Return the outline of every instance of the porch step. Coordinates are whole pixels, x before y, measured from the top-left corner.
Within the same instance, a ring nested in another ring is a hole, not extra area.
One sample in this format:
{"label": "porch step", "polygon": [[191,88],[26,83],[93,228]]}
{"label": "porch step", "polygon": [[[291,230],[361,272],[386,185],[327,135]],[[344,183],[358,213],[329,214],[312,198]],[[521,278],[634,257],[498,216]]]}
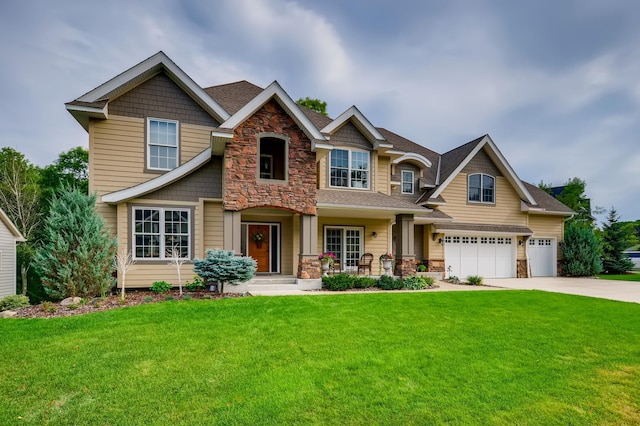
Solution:
{"label": "porch step", "polygon": [[297,283],[297,278],[293,277],[256,277],[247,283],[247,291],[252,292],[260,291],[261,292],[267,291],[268,292],[296,291],[301,289],[300,288]]}

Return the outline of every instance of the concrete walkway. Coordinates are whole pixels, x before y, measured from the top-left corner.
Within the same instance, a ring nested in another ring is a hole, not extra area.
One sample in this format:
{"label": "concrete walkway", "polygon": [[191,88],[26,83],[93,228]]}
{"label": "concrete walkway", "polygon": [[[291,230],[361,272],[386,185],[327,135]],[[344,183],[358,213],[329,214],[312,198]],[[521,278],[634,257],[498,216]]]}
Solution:
{"label": "concrete walkway", "polygon": [[527,290],[537,290],[560,293],[600,298],[633,303],[640,303],[640,282],[619,281],[594,278],[542,277],[544,278],[500,279],[485,279],[483,284],[491,286],[508,289]]}

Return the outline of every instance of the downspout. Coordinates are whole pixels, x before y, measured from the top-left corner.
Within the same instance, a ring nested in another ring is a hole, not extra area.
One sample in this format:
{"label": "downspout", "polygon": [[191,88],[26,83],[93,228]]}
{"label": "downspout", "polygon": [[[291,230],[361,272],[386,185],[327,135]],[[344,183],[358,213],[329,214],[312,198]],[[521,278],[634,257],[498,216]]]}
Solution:
{"label": "downspout", "polygon": [[531,278],[531,274],[530,259],[528,249],[528,241],[531,236],[529,236],[523,239],[525,247],[526,268],[527,274],[527,278]]}

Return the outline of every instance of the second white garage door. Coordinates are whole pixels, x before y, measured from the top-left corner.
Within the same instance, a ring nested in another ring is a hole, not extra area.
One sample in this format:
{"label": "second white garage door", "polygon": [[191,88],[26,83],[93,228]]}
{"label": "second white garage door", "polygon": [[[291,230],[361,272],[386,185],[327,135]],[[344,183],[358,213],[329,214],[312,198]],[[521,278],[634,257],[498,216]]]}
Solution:
{"label": "second white garage door", "polygon": [[556,276],[557,274],[557,263],[556,259],[557,255],[557,240],[548,238],[531,238],[528,242],[528,254],[530,262],[531,274],[533,277]]}
{"label": "second white garage door", "polygon": [[446,276],[453,275],[464,281],[468,276],[476,275],[485,278],[507,278],[516,276],[516,264],[515,260],[516,252],[515,238],[507,236],[444,236]]}

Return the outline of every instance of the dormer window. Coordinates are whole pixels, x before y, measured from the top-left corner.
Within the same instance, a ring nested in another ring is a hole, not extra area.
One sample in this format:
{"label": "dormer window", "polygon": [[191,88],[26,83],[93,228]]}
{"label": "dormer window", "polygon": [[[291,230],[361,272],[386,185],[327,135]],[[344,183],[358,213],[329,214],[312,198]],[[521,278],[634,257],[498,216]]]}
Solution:
{"label": "dormer window", "polygon": [[287,178],[287,140],[277,137],[262,137],[259,139],[258,152],[258,179],[275,180],[285,181]]}
{"label": "dormer window", "polygon": [[147,121],[147,168],[154,170],[171,170],[177,167],[178,163],[178,143],[179,139],[178,130],[178,121],[149,118]]}
{"label": "dormer window", "polygon": [[492,204],[495,203],[495,178],[491,176],[483,174],[472,174],[468,176],[468,201],[478,203],[488,203]]}
{"label": "dormer window", "polygon": [[414,175],[413,171],[409,171],[403,170],[402,173],[402,194],[413,194],[414,192]]}
{"label": "dormer window", "polygon": [[369,189],[369,184],[370,156],[369,152],[352,150],[335,149],[331,151],[330,160],[330,186],[337,187]]}

